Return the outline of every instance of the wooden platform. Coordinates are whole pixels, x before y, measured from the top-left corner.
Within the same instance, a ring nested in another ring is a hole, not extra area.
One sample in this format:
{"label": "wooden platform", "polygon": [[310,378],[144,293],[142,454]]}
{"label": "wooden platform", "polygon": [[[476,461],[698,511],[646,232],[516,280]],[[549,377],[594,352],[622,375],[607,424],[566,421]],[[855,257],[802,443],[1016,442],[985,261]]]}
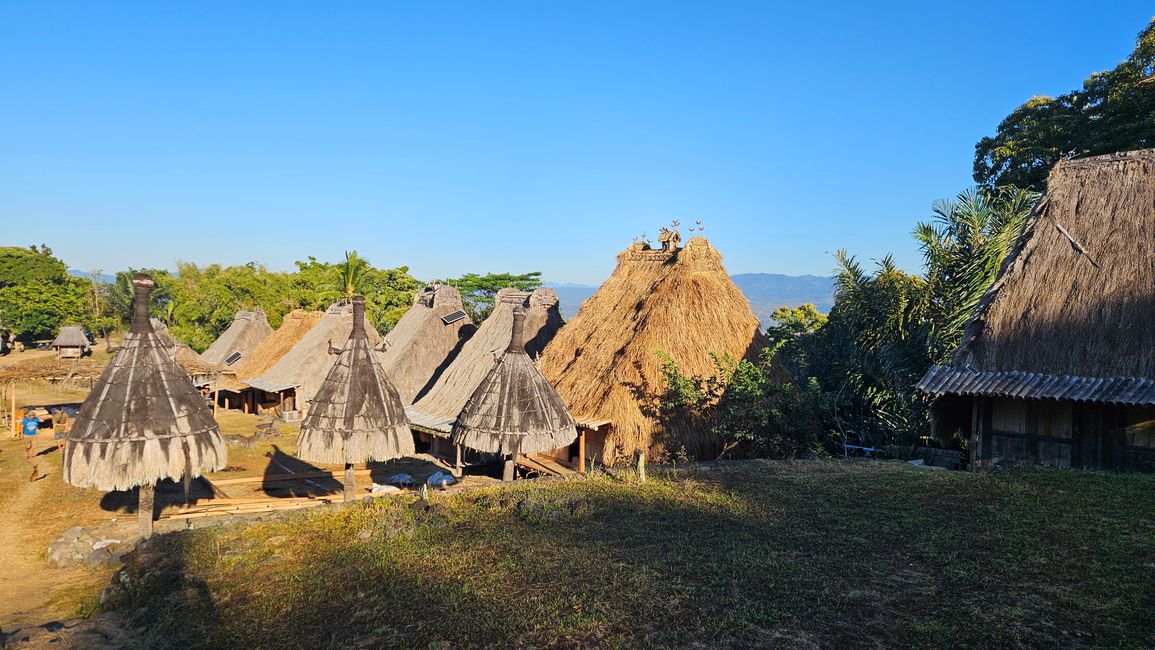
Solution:
{"label": "wooden platform", "polygon": [[566,476],[580,474],[568,464],[560,462],[556,459],[540,455],[534,454],[532,455],[521,455],[517,456],[516,463],[521,468],[532,471],[551,476]]}

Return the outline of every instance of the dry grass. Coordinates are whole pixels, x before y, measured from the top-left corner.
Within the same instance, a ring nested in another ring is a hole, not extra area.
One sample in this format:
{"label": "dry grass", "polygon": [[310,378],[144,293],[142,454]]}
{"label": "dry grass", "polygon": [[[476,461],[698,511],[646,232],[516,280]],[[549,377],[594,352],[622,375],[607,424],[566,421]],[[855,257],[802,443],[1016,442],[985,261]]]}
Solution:
{"label": "dry grass", "polygon": [[733,359],[752,358],[766,345],[748,302],[726,273],[720,254],[703,237],[694,237],[674,256],[660,251],[625,251],[619,255],[616,270],[549,345],[541,359],[542,371],[577,418],[609,419],[614,425],[602,461],[611,462],[615,443],[623,454],[650,447],[661,432],[697,454],[717,443],[699,428],[668,426],[659,420],[655,404],[665,388],[658,351],[666,353],[688,374],[705,376],[715,373],[710,353],[730,355]]}
{"label": "dry grass", "polygon": [[223,364],[226,359],[234,353],[240,352],[243,358],[248,357],[273,331],[267,320],[266,315],[261,311],[238,311],[229,327],[199,356],[207,364]]}
{"label": "dry grass", "polygon": [[244,379],[261,376],[289,352],[324,316],[324,312],[295,309],[284,316],[281,326],[261,342],[252,353],[242,360],[235,370],[237,379]]}

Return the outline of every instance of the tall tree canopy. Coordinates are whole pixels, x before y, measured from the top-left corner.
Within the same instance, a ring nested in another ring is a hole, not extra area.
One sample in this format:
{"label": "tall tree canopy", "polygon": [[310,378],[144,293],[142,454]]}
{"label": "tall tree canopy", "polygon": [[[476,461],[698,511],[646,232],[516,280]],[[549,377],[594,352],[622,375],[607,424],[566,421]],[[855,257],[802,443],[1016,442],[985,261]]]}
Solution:
{"label": "tall tree canopy", "polygon": [[511,287],[524,291],[531,291],[541,286],[541,271],[520,274],[502,273],[491,273],[484,275],[470,273],[458,278],[446,280],[446,283],[459,289],[466,307],[475,323],[481,323],[493,310],[496,293],[503,288]]}
{"label": "tall tree canopy", "polygon": [[1004,185],[1041,190],[1049,169],[1065,155],[1095,155],[1151,147],[1155,147],[1155,19],[1139,35],[1135,49],[1127,59],[1110,71],[1094,73],[1084,81],[1082,88],[1057,97],[1035,97],[1020,106],[1002,121],[993,137],[985,137],[977,143],[974,162],[974,181],[988,188]]}
{"label": "tall tree canopy", "polygon": [[65,264],[55,257],[47,245],[24,247],[0,247],[0,327],[10,330],[19,338],[26,340],[48,339],[55,336],[62,324],[77,324],[90,326],[94,323],[87,305],[87,282],[68,276]]}

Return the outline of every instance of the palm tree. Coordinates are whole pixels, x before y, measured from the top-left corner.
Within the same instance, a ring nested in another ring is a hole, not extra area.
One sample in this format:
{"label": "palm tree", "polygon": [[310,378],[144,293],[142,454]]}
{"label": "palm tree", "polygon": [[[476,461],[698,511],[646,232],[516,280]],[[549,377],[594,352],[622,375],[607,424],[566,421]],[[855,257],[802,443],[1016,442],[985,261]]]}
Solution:
{"label": "palm tree", "polygon": [[355,250],[345,252],[345,260],[334,267],[335,281],[318,287],[320,291],[318,296],[324,299],[336,299],[344,303],[350,302],[355,295],[364,295],[368,278],[366,272],[370,267],[369,262],[365,259],[360,257]]}

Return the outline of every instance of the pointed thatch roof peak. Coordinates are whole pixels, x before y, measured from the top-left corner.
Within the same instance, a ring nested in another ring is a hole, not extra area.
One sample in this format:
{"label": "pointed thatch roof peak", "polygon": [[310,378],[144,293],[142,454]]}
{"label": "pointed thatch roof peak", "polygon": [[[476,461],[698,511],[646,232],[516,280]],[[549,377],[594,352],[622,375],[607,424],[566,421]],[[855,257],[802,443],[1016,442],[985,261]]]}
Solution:
{"label": "pointed thatch roof peak", "polygon": [[203,361],[210,364],[224,365],[233,355],[241,355],[231,365],[238,363],[254,351],[264,339],[274,333],[263,311],[248,311],[242,310],[237,312],[231,324],[200,356]]}
{"label": "pointed thatch roof peak", "polygon": [[302,424],[298,439],[298,456],[307,461],[333,464],[344,463],[361,463],[372,460],[383,461],[415,453],[413,440],[404,411],[404,406],[373,351],[366,331],[364,298],[357,296],[352,300],[353,322],[349,337],[323,381]]}
{"label": "pointed thatch roof peak", "polygon": [[424,395],[411,407],[421,414],[451,419],[455,418],[510,344],[514,321],[514,307],[521,304],[526,310],[524,351],[532,358],[537,357],[563,324],[556,293],[553,289],[541,288],[528,292],[508,288],[498,291],[493,311]]}
{"label": "pointed thatch roof peak", "polygon": [[[1152,399],[1151,380],[1155,379],[1155,232],[1155,148],[1058,162],[1049,175],[1047,188],[1014,252],[1007,258],[996,282],[980,301],[949,366],[933,369],[919,386],[933,393],[995,394],[999,391],[1013,391],[1017,397],[1087,395],[1089,400],[1134,402],[1140,392]],[[1118,388],[1103,392],[1104,380],[1122,380]]]}
{"label": "pointed thatch roof peak", "polygon": [[204,398],[174,359],[170,350],[154,331],[147,314],[148,296],[154,285],[151,277],[142,274],[133,279],[135,294],[133,326],[124,344],[94,385],[67,437],[70,444],[64,449],[63,479],[74,485],[109,490],[123,490],[139,485],[151,485],[160,479],[199,476],[201,472],[222,469],[226,463],[226,449],[218,427]]}
{"label": "pointed thatch roof peak", "polygon": [[[329,354],[330,346],[347,339],[353,328],[353,305],[337,303],[330,306],[323,315],[298,341],[287,353],[258,377],[250,377],[248,380],[263,387],[281,390],[296,388],[297,408],[303,411],[308,411],[308,402],[313,398],[336,359],[334,355]],[[371,346],[375,346],[380,340],[380,335],[371,327],[366,327],[365,332]]]}
{"label": "pointed thatch roof peak", "polygon": [[514,309],[514,321],[510,342],[504,353],[473,393],[457,418],[452,431],[452,442],[482,452],[504,454],[525,454],[556,449],[571,444],[577,437],[576,427],[563,402],[526,353],[524,347],[526,309],[518,304]]}
{"label": "pointed thatch roof peak", "polygon": [[410,404],[428,386],[453,359],[462,346],[477,329],[465,313],[460,293],[456,288],[441,284],[432,284],[416,294],[413,305],[385,337],[385,350],[381,358],[382,366],[398,391],[404,404]]}
{"label": "pointed thatch roof peak", "polygon": [[[616,444],[624,454],[647,448],[660,438],[685,446],[694,455],[712,452],[717,443],[709,433],[694,427],[661,420],[656,406],[665,389],[660,352],[670,357],[684,373],[704,376],[716,373],[710,353],[754,360],[767,344],[748,302],[724,269],[720,253],[702,236],[691,237],[682,249],[668,243],[662,250],[653,250],[638,241],[617,256],[618,264],[613,273],[547,347],[541,358],[541,370],[577,419],[610,420],[612,429],[603,460],[609,462]],[[783,381],[789,381],[789,373],[779,366]]]}

